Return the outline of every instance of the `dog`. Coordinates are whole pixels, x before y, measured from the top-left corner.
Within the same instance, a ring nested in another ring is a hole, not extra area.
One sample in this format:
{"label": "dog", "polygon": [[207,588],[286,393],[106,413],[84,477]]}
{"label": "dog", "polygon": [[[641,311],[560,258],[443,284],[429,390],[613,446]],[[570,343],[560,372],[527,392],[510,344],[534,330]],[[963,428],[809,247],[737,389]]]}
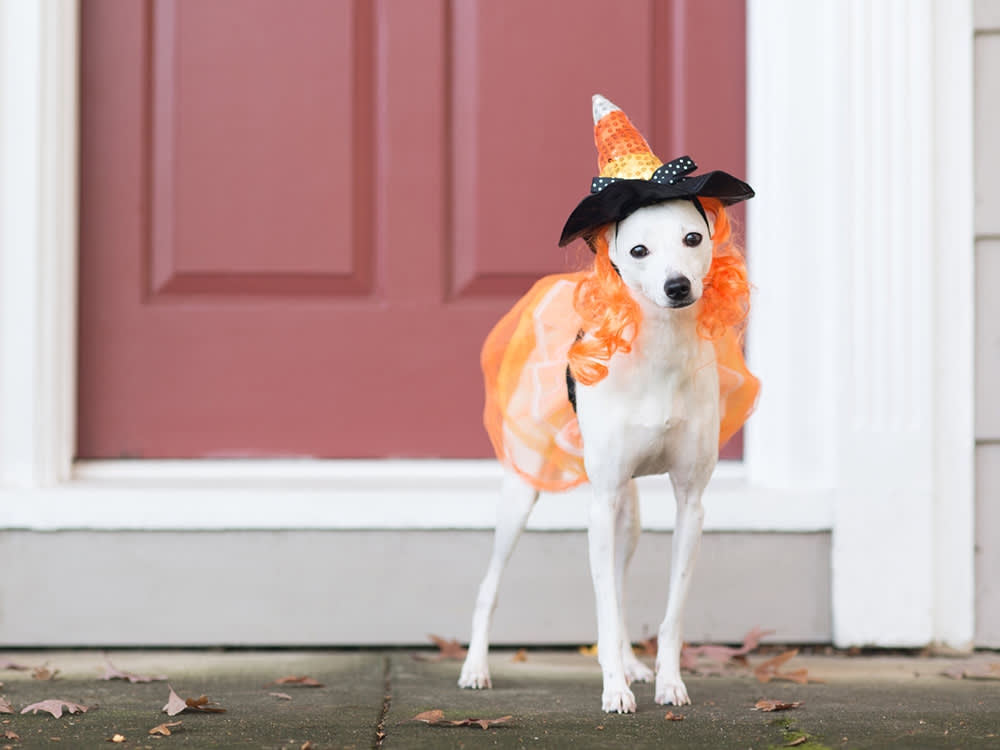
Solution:
{"label": "dog", "polygon": [[[463,688],[492,688],[488,662],[488,637],[502,572],[542,490],[559,490],[588,480],[592,492],[587,536],[598,623],[598,656],[603,675],[602,709],[607,712],[634,713],[637,703],[630,682],[655,680],[655,702],[680,706],[691,702],[680,672],[681,620],[698,552],[704,515],[702,496],[716,466],[720,445],[745,421],[756,399],[758,384],[743,363],[738,339],[748,310],[749,290],[741,254],[732,242],[725,206],[753,196],[751,187],[722,171],[688,178],[695,165],[689,157],[662,164],[618,107],[599,95],[592,99],[601,173],[565,225],[560,246],[582,236],[596,256],[590,272],[552,276],[540,281],[492,332],[483,350],[483,366],[487,384],[486,426],[505,469],[492,555],[476,601],[469,647],[458,683]],[[669,598],[659,633],[655,673],[633,655],[624,612],[623,581],[641,532],[636,477],[669,474],[676,501]]]}

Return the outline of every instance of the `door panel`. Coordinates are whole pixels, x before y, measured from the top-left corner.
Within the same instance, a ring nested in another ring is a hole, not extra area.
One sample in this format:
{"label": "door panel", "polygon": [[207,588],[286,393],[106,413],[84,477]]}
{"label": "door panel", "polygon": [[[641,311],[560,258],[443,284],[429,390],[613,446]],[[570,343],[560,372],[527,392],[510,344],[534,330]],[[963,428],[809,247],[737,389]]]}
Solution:
{"label": "door panel", "polygon": [[[743,168],[743,44],[711,52],[724,56],[673,71],[662,51],[678,40],[697,52],[699,34],[719,35],[717,26],[697,28],[706,5],[734,9],[723,25],[742,39],[742,1],[634,2],[627,13],[607,14],[607,3],[350,0],[160,0],[138,3],[90,0],[82,6],[81,199],[79,456],[86,457],[322,456],[327,457],[475,457],[491,455],[481,424],[482,395],[477,352],[489,328],[540,275],[580,264],[587,250],[555,246],[563,221],[587,189],[596,167],[588,97],[601,91],[628,111],[664,159],[686,152],[738,173]],[[726,145],[678,146],[709,128],[726,133]]]}

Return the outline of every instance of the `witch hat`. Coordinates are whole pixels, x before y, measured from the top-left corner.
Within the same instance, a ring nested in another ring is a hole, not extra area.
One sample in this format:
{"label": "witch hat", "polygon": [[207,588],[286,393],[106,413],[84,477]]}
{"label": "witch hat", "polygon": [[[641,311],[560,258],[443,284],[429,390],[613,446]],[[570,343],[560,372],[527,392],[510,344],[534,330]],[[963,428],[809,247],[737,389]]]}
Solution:
{"label": "witch hat", "polygon": [[683,156],[665,164],[657,158],[641,135],[621,109],[601,95],[593,95],[593,109],[600,174],[592,180],[590,194],[577,205],[566,222],[559,243],[561,247],[603,225],[622,220],[639,208],[672,199],[692,199],[700,210],[699,196],[719,199],[725,206],[752,198],[755,192],[748,184],[725,172],[714,171],[692,177],[686,176],[698,168],[690,157]]}

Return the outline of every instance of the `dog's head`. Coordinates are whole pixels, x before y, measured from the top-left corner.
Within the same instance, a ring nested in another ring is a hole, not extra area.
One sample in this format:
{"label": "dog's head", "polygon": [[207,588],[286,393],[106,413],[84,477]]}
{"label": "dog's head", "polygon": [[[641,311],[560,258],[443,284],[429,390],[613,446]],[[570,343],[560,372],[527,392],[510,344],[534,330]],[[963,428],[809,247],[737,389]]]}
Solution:
{"label": "dog's head", "polygon": [[713,256],[712,228],[690,200],[672,200],[641,208],[610,227],[607,236],[609,258],[618,270],[623,281],[632,291],[642,307],[656,309],[668,310],[690,307],[702,297],[703,281],[709,271]]}

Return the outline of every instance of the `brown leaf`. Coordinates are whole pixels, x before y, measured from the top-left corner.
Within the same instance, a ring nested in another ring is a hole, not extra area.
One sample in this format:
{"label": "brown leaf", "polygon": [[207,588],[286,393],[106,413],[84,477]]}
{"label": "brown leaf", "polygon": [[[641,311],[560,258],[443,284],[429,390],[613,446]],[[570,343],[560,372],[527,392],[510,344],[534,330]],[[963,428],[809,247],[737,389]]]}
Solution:
{"label": "brown leaf", "polygon": [[300,746],[300,750],[312,750],[314,746],[313,745],[312,741],[307,741]]}
{"label": "brown leaf", "polygon": [[183,721],[171,722],[163,723],[149,730],[147,734],[153,735],[166,736],[170,736],[172,733],[170,728],[180,726]]}
{"label": "brown leaf", "polygon": [[154,681],[163,681],[167,679],[166,675],[152,676],[140,675],[119,670],[114,666],[110,660],[106,660],[105,672],[97,678],[103,680],[112,680],[117,679],[126,680],[131,683],[146,683]]}
{"label": "brown leaf", "polygon": [[527,651],[523,648],[521,648],[512,656],[511,661],[514,662],[526,662],[528,659]]}
{"label": "brown leaf", "polygon": [[269,695],[282,699],[288,700],[292,700],[292,696],[285,693],[275,692],[270,692]]}
{"label": "brown leaf", "polygon": [[808,735],[802,735],[797,738],[792,740],[784,745],[784,747],[793,747],[801,745],[806,743],[809,739]]}
{"label": "brown leaf", "polygon": [[32,678],[38,680],[54,680],[60,671],[61,670],[55,669],[53,670],[48,668],[47,664],[34,668],[32,672]]}
{"label": "brown leaf", "polygon": [[684,715],[675,714],[671,711],[668,711],[664,718],[670,721],[680,721],[684,719]]}
{"label": "brown leaf", "polygon": [[270,684],[295,685],[306,687],[323,687],[323,684],[307,676],[287,676],[276,680]]}
{"label": "brown leaf", "polygon": [[594,644],[590,646],[581,646],[578,648],[578,652],[583,655],[596,657],[598,654],[597,646],[598,645]]}
{"label": "brown leaf", "polygon": [[755,704],[754,709],[766,712],[780,711],[794,709],[802,705],[802,702],[782,702],[774,700],[762,699]]}
{"label": "brown leaf", "polygon": [[50,699],[32,704],[22,709],[20,713],[23,714],[30,712],[36,714],[40,711],[45,711],[50,713],[56,718],[61,718],[64,708],[69,714],[87,712],[90,707],[59,699]]}
{"label": "brown leaf", "polygon": [[745,655],[758,648],[763,637],[774,634],[777,631],[771,630],[763,630],[758,626],[754,626],[749,633],[745,635],[743,644],[741,648],[737,650],[737,655]]}
{"label": "brown leaf", "polygon": [[217,707],[218,704],[208,701],[207,697],[203,695],[196,699],[191,698],[183,699],[168,685],[170,692],[167,703],[162,710],[170,716],[174,716],[186,710],[214,713],[219,713],[226,712],[226,709]]}
{"label": "brown leaf", "polygon": [[438,647],[439,652],[430,656],[425,657],[421,655],[417,657],[423,660],[436,662],[447,660],[464,660],[467,650],[455,639],[449,641],[435,635],[431,634],[427,637]]}
{"label": "brown leaf", "polygon": [[111,737],[106,739],[107,742],[119,743],[123,743],[127,740],[122,734],[116,734]]}
{"label": "brown leaf", "polygon": [[2,736],[6,739],[9,739],[17,741],[20,741],[21,738],[12,730],[7,729]]}
{"label": "brown leaf", "polygon": [[421,713],[412,718],[413,721],[421,721],[433,726],[469,726],[476,725],[485,730],[492,726],[506,722],[514,717],[509,715],[496,719],[474,719],[448,720],[444,719],[444,712],[441,710],[429,710]]}
{"label": "brown leaf", "polygon": [[781,666],[798,654],[798,649],[793,649],[782,653],[754,667],[754,674],[757,680],[762,683],[767,683],[773,680],[786,680],[801,684],[806,684],[810,682],[820,683],[824,680],[809,677],[808,670],[804,668],[788,672],[780,671]]}
{"label": "brown leaf", "polygon": [[1000,663],[980,663],[966,667],[958,666],[941,673],[946,676],[956,679],[1000,680]]}
{"label": "brown leaf", "polygon": [[12,714],[16,713],[15,709],[10,704],[5,697],[0,696],[0,713],[7,713]]}

